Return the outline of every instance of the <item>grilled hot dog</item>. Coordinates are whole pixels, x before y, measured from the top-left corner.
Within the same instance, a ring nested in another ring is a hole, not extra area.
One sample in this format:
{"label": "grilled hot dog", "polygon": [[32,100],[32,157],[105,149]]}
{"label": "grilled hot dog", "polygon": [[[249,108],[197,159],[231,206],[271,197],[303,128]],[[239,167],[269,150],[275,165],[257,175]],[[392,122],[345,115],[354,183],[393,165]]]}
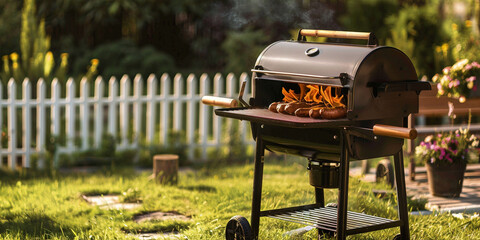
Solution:
{"label": "grilled hot dog", "polygon": [[336,119],[345,117],[347,112],[345,108],[341,107],[341,108],[326,109],[322,109],[319,111],[321,119]]}

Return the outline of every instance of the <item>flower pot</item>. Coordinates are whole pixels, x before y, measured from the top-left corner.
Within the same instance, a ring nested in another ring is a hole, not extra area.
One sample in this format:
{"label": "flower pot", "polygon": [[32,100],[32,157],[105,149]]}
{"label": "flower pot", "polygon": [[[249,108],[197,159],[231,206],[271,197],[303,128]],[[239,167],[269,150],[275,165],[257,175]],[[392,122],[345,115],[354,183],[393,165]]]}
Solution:
{"label": "flower pot", "polygon": [[480,76],[477,76],[477,80],[475,80],[474,89],[471,90],[469,96],[469,98],[479,98],[480,96]]}
{"label": "flower pot", "polygon": [[426,167],[430,193],[434,196],[447,197],[459,197],[462,190],[464,175],[466,168],[466,164],[461,162],[456,162],[456,163],[449,165],[438,166],[429,164],[427,162]]}

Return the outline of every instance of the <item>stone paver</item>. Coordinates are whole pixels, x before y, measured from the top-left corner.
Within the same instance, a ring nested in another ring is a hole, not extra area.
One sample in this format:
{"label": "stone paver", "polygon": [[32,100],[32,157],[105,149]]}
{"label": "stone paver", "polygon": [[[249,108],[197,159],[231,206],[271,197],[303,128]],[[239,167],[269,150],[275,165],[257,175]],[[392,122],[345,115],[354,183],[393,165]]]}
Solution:
{"label": "stone paver", "polygon": [[136,238],[142,240],[175,240],[184,239],[182,235],[176,232],[172,232],[170,233],[150,233],[134,234],[130,234],[132,235]]}
{"label": "stone paver", "polygon": [[97,206],[101,209],[108,210],[130,210],[135,209],[141,206],[141,204],[139,203],[120,203],[119,196],[117,195],[106,195],[92,196],[88,196],[82,195],[82,198],[86,201],[92,205]]}
{"label": "stone paver", "polygon": [[[406,175],[406,187],[408,196],[415,196],[415,198],[426,198],[428,201],[425,208],[431,211],[464,212],[480,212],[480,164],[468,164],[465,176],[462,192],[459,198],[450,198],[438,197],[430,195],[428,187],[427,175],[424,167],[416,167],[416,177],[415,181],[410,181],[408,174],[408,169],[405,169]],[[366,181],[375,181],[375,169],[372,169],[369,174],[362,177]],[[359,175],[361,169],[352,169],[351,175]]]}
{"label": "stone paver", "polygon": [[438,197],[430,195],[428,188],[428,183],[425,168],[418,168],[416,171],[416,177],[415,181],[410,181],[408,177],[406,182],[407,188],[407,195],[416,196],[422,196],[428,199],[428,202],[426,208],[431,211],[438,211],[450,209],[455,209],[460,212],[463,208],[467,211],[474,211],[479,212],[480,206],[480,164],[473,164],[471,165],[467,165],[467,171],[465,174],[464,182],[462,192],[458,198],[450,198]]}
{"label": "stone paver", "polygon": [[134,221],[138,223],[144,222],[147,221],[157,221],[174,220],[187,221],[191,220],[191,218],[181,214],[177,212],[163,212],[157,211],[159,212],[153,212],[140,215],[134,217]]}

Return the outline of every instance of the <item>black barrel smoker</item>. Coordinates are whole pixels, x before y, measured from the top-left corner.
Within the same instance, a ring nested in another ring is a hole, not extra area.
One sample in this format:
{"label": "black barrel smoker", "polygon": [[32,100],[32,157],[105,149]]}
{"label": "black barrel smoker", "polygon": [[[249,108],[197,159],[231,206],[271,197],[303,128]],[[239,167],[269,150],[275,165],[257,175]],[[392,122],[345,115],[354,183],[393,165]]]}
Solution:
{"label": "black barrel smoker", "polygon": [[[310,30],[299,30],[298,40],[294,41],[279,41],[268,46],[259,56],[252,72],[252,91],[253,95],[248,104],[242,98],[243,90],[241,90],[239,100],[243,107],[236,107],[236,100],[206,96],[202,101],[206,104],[228,107],[215,110],[216,115],[231,118],[250,121],[256,147],[251,220],[251,226],[244,217],[235,216],[228,223],[226,229],[226,239],[258,239],[260,217],[269,217],[313,226],[319,230],[319,234],[325,232],[335,234],[338,239],[344,239],[349,235],[395,227],[400,227],[400,233],[395,239],[409,239],[408,215],[402,149],[404,138],[412,139],[416,138],[416,130],[406,128],[408,115],[418,112],[418,96],[421,90],[430,90],[430,83],[419,81],[413,65],[408,57],[398,49],[384,46],[378,46],[373,33],[368,33]],[[347,211],[349,170],[349,162],[353,161],[394,155],[394,168],[397,191],[399,220],[393,220],[365,214]],[[261,200],[265,149],[276,152],[299,155],[307,158],[311,185],[315,187],[316,202],[310,205],[261,211]],[[282,88],[300,91],[298,83],[334,87],[342,94],[346,115],[337,119],[323,119],[305,118],[273,112],[267,109],[272,102],[282,101]],[[338,44],[306,42],[305,36],[369,40],[367,45]],[[323,188],[338,188],[338,202],[336,207],[325,206]]]}

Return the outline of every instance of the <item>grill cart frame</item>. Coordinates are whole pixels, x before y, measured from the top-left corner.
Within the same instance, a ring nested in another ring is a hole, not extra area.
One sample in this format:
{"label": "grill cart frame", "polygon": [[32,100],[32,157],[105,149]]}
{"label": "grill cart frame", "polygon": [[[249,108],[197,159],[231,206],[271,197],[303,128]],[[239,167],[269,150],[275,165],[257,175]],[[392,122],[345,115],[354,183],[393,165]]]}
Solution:
{"label": "grill cart frame", "polygon": [[[349,235],[379,230],[396,227],[400,227],[400,233],[394,239],[410,239],[408,220],[408,214],[402,149],[393,155],[394,159],[394,169],[396,185],[399,220],[393,220],[355,212],[347,211],[348,204],[349,172],[349,164],[351,156],[348,149],[349,141],[351,135],[359,135],[359,131],[365,131],[365,129],[353,127],[350,125],[338,126],[340,134],[337,137],[341,151],[339,164],[338,187],[338,200],[336,208],[325,206],[324,193],[324,189],[319,187],[315,187],[315,203],[307,205],[278,209],[261,210],[261,203],[263,179],[263,171],[265,160],[265,151],[270,142],[264,140],[263,132],[265,128],[265,124],[252,122],[252,129],[255,134],[256,141],[254,162],[253,191],[251,215],[251,226],[252,238],[229,238],[227,234],[232,233],[232,229],[226,229],[227,239],[258,239],[260,221],[260,217],[268,217],[302,224],[314,227],[319,230],[319,235],[324,233],[335,234],[338,239],[344,239]],[[225,116],[225,110],[217,109],[216,114],[220,116]],[[238,216],[235,216],[231,221],[238,222]]]}

